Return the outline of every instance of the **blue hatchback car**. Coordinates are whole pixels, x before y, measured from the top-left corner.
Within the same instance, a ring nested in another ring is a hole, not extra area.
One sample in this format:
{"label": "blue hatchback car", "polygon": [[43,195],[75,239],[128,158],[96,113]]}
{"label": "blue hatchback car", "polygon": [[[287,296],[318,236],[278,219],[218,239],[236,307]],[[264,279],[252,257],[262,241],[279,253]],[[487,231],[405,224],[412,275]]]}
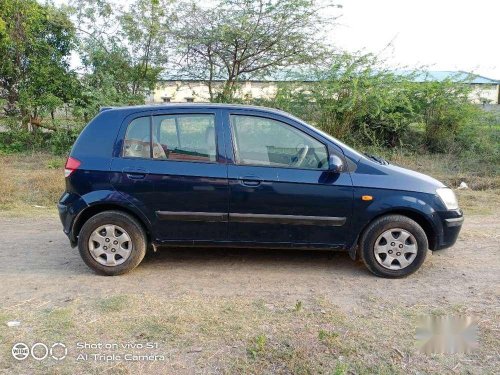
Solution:
{"label": "blue hatchback car", "polygon": [[77,245],[84,262],[99,274],[116,275],[126,273],[140,264],[148,247],[176,246],[196,246],[322,249],[347,251],[353,259],[361,258],[372,273],[384,277],[403,277],[417,270],[424,261],[428,249],[437,250],[449,247],[455,243],[463,221],[463,215],[452,190],[431,177],[393,165],[380,158],[362,154],[293,116],[277,110],[250,106],[203,104],[170,104],[162,106],[138,106],[104,109],[85,127],[73,147],[65,168],[66,190],[57,205],[64,229],[73,247]]}

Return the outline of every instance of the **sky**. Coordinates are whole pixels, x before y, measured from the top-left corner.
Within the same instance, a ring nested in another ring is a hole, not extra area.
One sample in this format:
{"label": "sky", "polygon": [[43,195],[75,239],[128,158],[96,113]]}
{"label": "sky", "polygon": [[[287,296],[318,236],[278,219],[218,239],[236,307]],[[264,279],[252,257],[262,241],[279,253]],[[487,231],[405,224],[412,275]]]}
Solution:
{"label": "sky", "polygon": [[[500,80],[500,0],[332,0],[337,4],[342,5],[341,9],[332,10],[332,15],[338,17],[332,23],[327,36],[328,42],[338,48],[352,52],[361,51],[375,53],[385,60],[389,66],[396,68],[412,68],[425,66],[429,70],[461,70]],[[69,0],[55,0],[55,4],[64,4]]]}
{"label": "sky", "polygon": [[344,7],[337,12],[340,16],[329,34],[331,41],[338,47],[349,50],[363,50],[367,52],[380,53],[391,65],[406,65],[411,67],[426,65],[431,70],[459,70],[470,71],[496,79],[500,79],[500,0],[372,0],[337,0]]}

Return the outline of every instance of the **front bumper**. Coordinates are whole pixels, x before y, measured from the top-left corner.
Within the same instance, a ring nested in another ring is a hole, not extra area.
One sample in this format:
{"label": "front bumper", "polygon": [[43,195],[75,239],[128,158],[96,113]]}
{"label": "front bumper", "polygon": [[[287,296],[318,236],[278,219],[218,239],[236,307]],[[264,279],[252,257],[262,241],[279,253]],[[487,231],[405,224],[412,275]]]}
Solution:
{"label": "front bumper", "polygon": [[439,219],[442,225],[442,231],[438,236],[436,245],[434,250],[439,250],[451,247],[455,244],[457,240],[464,221],[464,218],[462,210],[459,209],[455,210],[451,210],[438,212]]}

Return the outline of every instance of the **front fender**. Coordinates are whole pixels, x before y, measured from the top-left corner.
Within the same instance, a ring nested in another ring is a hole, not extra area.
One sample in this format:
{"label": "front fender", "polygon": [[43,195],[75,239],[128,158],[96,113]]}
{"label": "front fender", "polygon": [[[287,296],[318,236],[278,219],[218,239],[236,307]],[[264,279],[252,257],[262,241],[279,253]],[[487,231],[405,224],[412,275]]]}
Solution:
{"label": "front fender", "polygon": [[[378,189],[356,188],[354,191],[354,208],[353,221],[358,229],[356,236],[353,237],[349,252],[351,257],[355,257],[356,247],[359,237],[367,226],[371,222],[378,217],[389,214],[394,213],[406,214],[413,217],[418,217],[419,221],[424,220],[424,229],[430,228],[434,236],[438,236],[443,230],[442,224],[438,214],[434,207],[436,207],[436,197],[432,194],[407,191],[399,191],[384,189]],[[372,196],[373,200],[363,200],[362,197],[367,195]]]}

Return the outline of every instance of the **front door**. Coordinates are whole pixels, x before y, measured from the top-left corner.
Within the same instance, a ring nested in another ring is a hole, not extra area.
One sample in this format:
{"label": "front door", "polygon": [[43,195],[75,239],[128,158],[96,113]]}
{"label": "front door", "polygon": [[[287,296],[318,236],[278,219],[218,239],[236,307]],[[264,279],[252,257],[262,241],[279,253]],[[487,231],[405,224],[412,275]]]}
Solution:
{"label": "front door", "polygon": [[241,112],[235,111],[225,118],[233,141],[228,145],[235,159],[228,166],[228,174],[230,190],[229,221],[229,239],[251,245],[258,244],[308,246],[343,247],[349,237],[349,230],[352,213],[352,201],[353,195],[351,179],[348,173],[333,174],[328,170],[328,157],[330,153],[336,153],[343,158],[341,150],[332,145],[328,146],[316,138],[307,130],[279,115],[273,116],[250,111]]}
{"label": "front door", "polygon": [[227,177],[227,167],[224,156],[218,150],[224,150],[220,135],[220,112],[216,110],[190,109],[173,109],[169,111],[158,111],[130,119],[124,137],[121,155],[113,160],[112,166],[113,170],[122,172],[114,180],[115,187],[126,194],[151,220],[156,242],[181,241],[218,241],[227,240],[227,216],[229,193]]}

